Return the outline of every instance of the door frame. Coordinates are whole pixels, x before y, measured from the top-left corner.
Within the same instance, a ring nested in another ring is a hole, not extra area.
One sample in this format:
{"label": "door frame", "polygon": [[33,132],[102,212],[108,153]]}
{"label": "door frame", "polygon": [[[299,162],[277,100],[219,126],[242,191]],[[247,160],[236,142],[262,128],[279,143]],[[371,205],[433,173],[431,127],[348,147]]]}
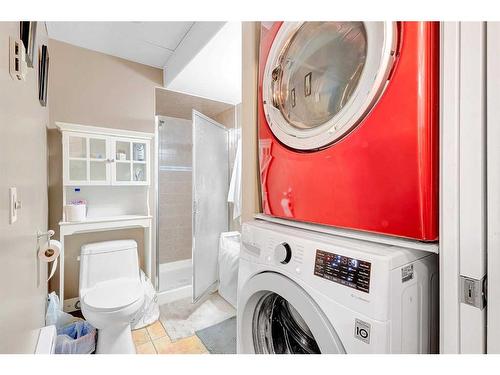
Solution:
{"label": "door frame", "polygon": [[[228,161],[227,165],[228,177],[227,185],[229,189],[230,180],[229,165],[229,129],[224,126],[213,119],[193,109],[192,112],[192,130],[193,134],[192,145],[192,215],[192,251],[193,253],[196,245],[195,235],[196,227],[196,215],[197,211],[195,198],[196,196],[196,184],[194,183],[196,179],[196,169],[195,165],[196,151],[196,144],[194,135],[195,131],[194,118],[197,116],[218,127],[226,132],[227,140],[227,156]],[[217,290],[218,280],[213,283],[202,293],[197,297],[195,297],[195,280],[194,276],[196,272],[196,266],[194,260],[194,256],[192,256],[192,301],[195,303],[201,300],[209,294]],[[229,231],[229,221],[230,217],[229,212],[229,205],[227,206],[226,212],[228,225],[225,231]]]}
{"label": "door frame", "polygon": [[484,353],[486,349],[486,308],[476,307],[461,301],[463,294],[462,279],[482,280],[486,273],[486,80],[486,24],[482,22],[441,22],[440,121],[440,279],[440,353]]}
{"label": "door frame", "polygon": [[488,279],[487,332],[487,353],[500,354],[500,339],[499,335],[500,329],[500,231],[500,163],[500,150],[498,146],[500,139],[500,56],[497,49],[500,44],[500,22],[487,22],[487,49],[486,53],[487,59],[486,63],[487,75],[487,199],[487,219],[488,224],[487,233],[487,241],[488,259],[487,263]]}

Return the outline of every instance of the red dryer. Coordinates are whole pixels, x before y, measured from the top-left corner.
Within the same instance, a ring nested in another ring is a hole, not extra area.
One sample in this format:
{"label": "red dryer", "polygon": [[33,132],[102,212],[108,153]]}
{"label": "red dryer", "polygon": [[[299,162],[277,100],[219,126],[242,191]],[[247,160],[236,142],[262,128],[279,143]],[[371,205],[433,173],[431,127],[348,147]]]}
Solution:
{"label": "red dryer", "polygon": [[439,22],[263,22],[261,32],[258,104],[259,132],[259,156],[262,200],[264,213],[275,217],[434,242],[438,237],[438,186]]}

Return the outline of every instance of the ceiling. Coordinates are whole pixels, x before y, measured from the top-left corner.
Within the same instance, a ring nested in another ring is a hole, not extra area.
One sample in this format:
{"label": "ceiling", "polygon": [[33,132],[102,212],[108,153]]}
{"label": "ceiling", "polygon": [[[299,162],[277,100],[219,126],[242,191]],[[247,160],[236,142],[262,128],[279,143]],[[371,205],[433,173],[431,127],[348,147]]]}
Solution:
{"label": "ceiling", "polygon": [[241,103],[241,22],[47,22],[47,30],[50,38],[88,49],[119,57],[128,60],[162,69],[164,73],[164,87],[171,90],[233,104]]}
{"label": "ceiling", "polygon": [[50,38],[81,47],[115,56],[158,68],[163,68],[168,60],[173,54],[194,23],[195,22],[47,22],[47,29]]}
{"label": "ceiling", "polygon": [[[177,56],[181,55],[183,45],[179,47],[179,51],[167,61],[164,77],[164,85],[167,89],[207,98],[236,105],[241,102],[242,50],[242,43],[241,22],[226,22],[217,29],[208,40],[204,40],[202,48],[183,64],[181,69],[170,76],[168,74],[177,61]],[[184,42],[195,38],[197,29],[195,25]],[[208,35],[204,31],[201,35]]]}

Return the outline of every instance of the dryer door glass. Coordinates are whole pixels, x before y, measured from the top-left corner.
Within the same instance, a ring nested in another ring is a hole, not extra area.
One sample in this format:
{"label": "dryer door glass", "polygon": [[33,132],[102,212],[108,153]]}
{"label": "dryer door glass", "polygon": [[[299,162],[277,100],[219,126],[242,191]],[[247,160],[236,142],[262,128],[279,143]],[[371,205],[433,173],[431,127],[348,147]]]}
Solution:
{"label": "dryer door glass", "polygon": [[267,58],[262,79],[262,103],[266,121],[274,135],[285,145],[297,150],[315,150],[330,146],[345,136],[357,126],[374,107],[386,88],[390,73],[396,60],[398,27],[395,22],[283,22],[276,32]]}
{"label": "dryer door glass", "polygon": [[312,333],[307,324],[294,307],[285,299],[276,293],[271,292],[264,295],[259,301],[256,306],[253,318],[253,337],[255,352],[262,354],[319,354],[321,353],[317,343]]}
{"label": "dryer door glass", "polygon": [[363,22],[305,22],[292,38],[282,56],[280,65],[274,73],[274,79],[280,82],[275,86],[278,92],[274,95],[284,118],[294,127],[302,129],[314,128],[323,124],[330,120],[344,107],[351,97],[357,86],[366,61],[367,45],[367,36]]}

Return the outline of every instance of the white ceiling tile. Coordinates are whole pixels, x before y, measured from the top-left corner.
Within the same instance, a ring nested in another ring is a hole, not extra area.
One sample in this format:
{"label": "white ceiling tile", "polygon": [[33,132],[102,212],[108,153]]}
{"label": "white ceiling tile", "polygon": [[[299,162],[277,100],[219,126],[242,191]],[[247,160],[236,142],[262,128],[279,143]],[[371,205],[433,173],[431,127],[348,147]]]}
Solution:
{"label": "white ceiling tile", "polygon": [[144,41],[169,49],[174,51],[194,23],[192,22],[142,22],[140,25],[140,29],[139,34]]}
{"label": "white ceiling tile", "polygon": [[[233,104],[237,104],[241,102],[241,83],[242,51],[241,26],[241,22],[227,22],[184,67],[178,74],[169,81],[165,80],[168,89]],[[168,71],[168,62],[165,70]]]}
{"label": "white ceiling tile", "polygon": [[190,28],[194,22],[47,22],[48,33],[50,38],[58,40],[85,48],[119,57],[158,68],[162,68],[169,57]]}

